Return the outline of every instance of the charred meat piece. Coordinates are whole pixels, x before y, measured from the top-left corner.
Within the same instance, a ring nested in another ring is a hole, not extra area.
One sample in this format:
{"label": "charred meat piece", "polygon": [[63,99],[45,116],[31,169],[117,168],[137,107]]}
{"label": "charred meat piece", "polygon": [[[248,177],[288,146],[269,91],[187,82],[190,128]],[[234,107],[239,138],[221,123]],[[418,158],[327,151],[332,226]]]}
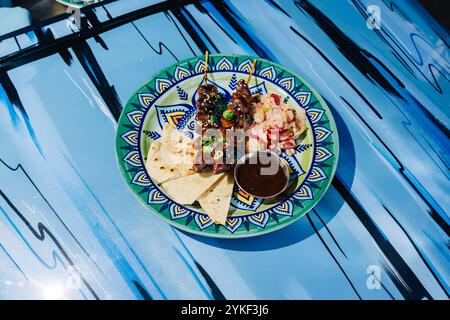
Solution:
{"label": "charred meat piece", "polygon": [[238,81],[235,92],[231,95],[231,102],[223,113],[220,122],[223,128],[243,129],[247,128],[252,121],[252,104],[253,98],[249,88],[245,80],[242,79]]}
{"label": "charred meat piece", "polygon": [[218,128],[219,126],[216,115],[216,107],[217,103],[221,100],[221,96],[218,92],[216,87],[211,84],[206,84],[199,87],[198,92],[199,97],[196,102],[197,111],[196,118],[202,125],[203,129],[212,128]]}
{"label": "charred meat piece", "polygon": [[214,162],[213,167],[213,172],[216,173],[220,173],[225,172],[230,170],[230,165],[224,163]]}
{"label": "charred meat piece", "polygon": [[201,140],[201,147],[197,149],[197,154],[196,152],[193,170],[197,172],[213,171],[215,173],[219,173],[231,170],[231,165],[227,164],[227,155],[232,155],[229,150],[230,148],[228,142],[225,138],[225,130],[222,128],[220,128],[220,135],[209,136],[206,134],[202,135]]}
{"label": "charred meat piece", "polygon": [[[227,163],[227,157],[230,153],[228,141],[226,141],[224,133],[221,138],[220,137],[218,141],[215,141],[212,154],[213,156],[213,160],[212,169],[214,173],[219,173],[223,172],[228,171],[231,169],[231,165]],[[222,128],[221,131],[225,131]]]}
{"label": "charred meat piece", "polygon": [[[217,87],[210,84],[206,84],[199,87],[198,92],[199,97],[196,102],[197,111],[196,118],[201,124],[201,133],[202,139],[201,146],[201,150],[198,150],[196,157],[198,157],[195,162],[193,170],[197,172],[202,172],[211,170],[215,173],[218,173],[230,170],[230,166],[226,164],[225,157],[226,152],[225,131],[220,124],[222,121],[218,121],[217,113],[221,108],[226,106],[224,99],[218,92]],[[222,137],[205,137],[205,132],[209,129],[217,129],[221,130]]]}
{"label": "charred meat piece", "polygon": [[204,172],[209,171],[207,170],[211,167],[209,166],[203,161],[204,162],[199,163],[195,163],[193,167],[193,170],[196,172]]}

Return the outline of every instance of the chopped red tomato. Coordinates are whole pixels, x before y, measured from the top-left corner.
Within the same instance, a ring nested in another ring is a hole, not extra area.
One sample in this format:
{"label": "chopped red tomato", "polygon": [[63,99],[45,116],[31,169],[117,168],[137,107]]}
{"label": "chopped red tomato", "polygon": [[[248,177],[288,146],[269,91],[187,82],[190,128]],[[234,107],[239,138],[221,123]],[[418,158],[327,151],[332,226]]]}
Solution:
{"label": "chopped red tomato", "polygon": [[271,96],[273,98],[276,105],[280,105],[280,97],[276,94],[272,93]]}

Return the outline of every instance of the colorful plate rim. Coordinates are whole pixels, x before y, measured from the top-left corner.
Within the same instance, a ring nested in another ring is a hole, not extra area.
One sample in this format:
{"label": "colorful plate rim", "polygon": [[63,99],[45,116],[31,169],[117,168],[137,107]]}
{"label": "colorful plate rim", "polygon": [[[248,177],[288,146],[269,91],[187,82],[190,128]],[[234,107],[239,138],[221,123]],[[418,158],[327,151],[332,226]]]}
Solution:
{"label": "colorful plate rim", "polygon": [[[217,63],[224,58],[237,61],[251,61],[257,58],[257,65],[255,73],[260,77],[265,78],[262,74],[261,69],[257,66],[264,65],[270,66],[274,69],[280,70],[294,80],[294,85],[297,80],[303,90],[305,88],[310,92],[310,96],[316,98],[315,105],[318,104],[324,111],[321,116],[326,113],[329,125],[332,149],[331,156],[329,158],[333,159],[329,173],[325,178],[325,184],[320,187],[320,193],[318,193],[306,210],[305,207],[298,208],[293,205],[292,216],[276,224],[272,224],[269,228],[264,227],[238,234],[233,231],[228,233],[208,232],[201,230],[197,230],[164,216],[155,208],[141,197],[142,192],[136,192],[136,186],[130,180],[128,171],[130,165],[123,160],[124,154],[121,148],[124,144],[121,127],[128,118],[126,113],[131,113],[129,109],[136,110],[136,106],[132,106],[133,102],[136,98],[144,89],[149,90],[149,84],[160,76],[169,74],[169,70],[175,70],[177,66],[181,66],[193,61],[198,61],[204,59],[203,55],[182,60],[158,71],[133,93],[127,102],[122,111],[118,122],[116,134],[116,154],[117,162],[123,178],[129,189],[142,205],[165,222],[176,228],[186,232],[207,237],[220,238],[246,238],[266,234],[283,228],[293,223],[308,213],[321,199],[328,189],[335,174],[339,156],[339,141],[337,129],[333,116],[328,106],[324,100],[315,89],[294,72],[272,61],[252,56],[232,54],[211,54],[209,66],[212,74]],[[281,86],[273,81],[273,75],[269,75],[271,78],[266,79],[279,86]],[[137,126],[138,132],[138,136],[140,137],[142,126]],[[140,150],[140,138],[137,143],[136,150]],[[315,165],[315,159],[316,146],[315,144],[314,159],[311,168]],[[292,198],[290,196],[280,203],[282,204]],[[146,106],[142,105],[141,109],[151,108],[152,106]],[[305,110],[311,107],[306,103]],[[289,92],[296,92],[295,87]],[[196,74],[203,73],[199,69]],[[144,173],[148,175],[144,167]],[[159,93],[164,94],[165,90]],[[237,70],[228,70],[231,72]],[[311,122],[311,118],[307,119]]]}

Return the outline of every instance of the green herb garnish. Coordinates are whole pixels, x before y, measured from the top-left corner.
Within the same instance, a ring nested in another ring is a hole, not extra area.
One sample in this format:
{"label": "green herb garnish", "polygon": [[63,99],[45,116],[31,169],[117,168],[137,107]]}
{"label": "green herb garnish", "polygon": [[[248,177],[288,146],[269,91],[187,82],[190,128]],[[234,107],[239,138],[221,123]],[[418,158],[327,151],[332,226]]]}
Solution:
{"label": "green herb garnish", "polygon": [[227,120],[232,120],[234,116],[233,112],[227,109],[227,110],[224,111],[222,115],[223,115],[223,117]]}

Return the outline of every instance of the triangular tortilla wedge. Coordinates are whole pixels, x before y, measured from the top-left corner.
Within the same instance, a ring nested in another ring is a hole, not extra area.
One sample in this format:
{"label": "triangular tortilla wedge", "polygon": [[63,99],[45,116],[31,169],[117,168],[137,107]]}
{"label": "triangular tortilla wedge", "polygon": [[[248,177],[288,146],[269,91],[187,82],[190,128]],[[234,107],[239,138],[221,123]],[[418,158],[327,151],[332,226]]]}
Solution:
{"label": "triangular tortilla wedge", "polygon": [[154,141],[151,145],[149,149],[148,156],[149,157],[151,157],[155,155],[160,151],[161,147],[161,141]]}
{"label": "triangular tortilla wedge", "polygon": [[215,223],[224,225],[226,221],[228,215],[232,193],[233,192],[234,180],[233,176],[230,174],[226,174],[226,175],[205,191],[198,199],[198,201],[203,209],[211,219]]}
{"label": "triangular tortilla wedge", "polygon": [[154,141],[150,146],[145,165],[148,172],[153,181],[159,184],[164,182],[195,173],[192,169],[193,163],[192,144],[192,140],[185,136],[175,128],[168,125],[165,125],[163,129],[162,140]]}
{"label": "triangular tortilla wedge", "polygon": [[163,156],[164,161],[171,166],[175,166],[180,167],[184,169],[188,168],[192,168],[193,164],[193,141],[181,132],[176,128],[166,123],[163,128],[160,151]]}
{"label": "triangular tortilla wedge", "polygon": [[186,205],[194,203],[206,190],[222,177],[226,174],[224,173],[217,174],[211,173],[197,173],[181,177],[161,183],[163,188],[172,199],[176,202],[180,204]]}
{"label": "triangular tortilla wedge", "polygon": [[[173,165],[170,165],[165,162],[163,154],[159,150],[157,151],[150,151],[145,164],[147,170],[152,180],[158,184],[184,176],[196,173],[190,168]],[[157,141],[152,144],[152,146],[156,143],[160,143]],[[158,148],[155,145],[155,150]]]}

